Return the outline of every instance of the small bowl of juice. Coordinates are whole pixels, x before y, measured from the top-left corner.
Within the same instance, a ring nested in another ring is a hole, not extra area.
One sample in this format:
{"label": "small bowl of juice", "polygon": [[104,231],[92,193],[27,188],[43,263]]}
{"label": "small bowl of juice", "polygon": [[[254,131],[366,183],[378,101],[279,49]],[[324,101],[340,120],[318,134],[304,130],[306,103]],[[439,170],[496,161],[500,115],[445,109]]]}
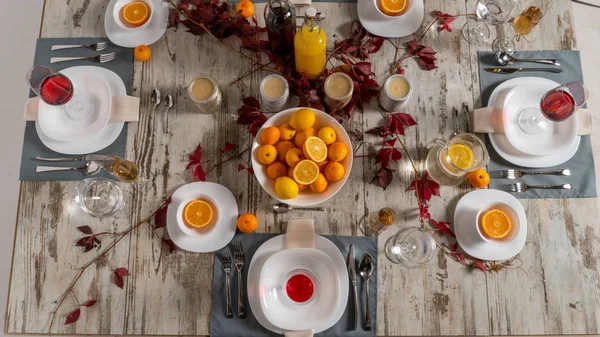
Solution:
{"label": "small bowl of juice", "polygon": [[507,204],[500,202],[493,202],[486,205],[480,209],[477,215],[477,230],[480,237],[485,241],[494,245],[505,245],[514,241],[519,233],[520,226],[519,219],[515,210]]}
{"label": "small bowl of juice", "polygon": [[219,209],[215,200],[207,195],[192,195],[183,200],[179,205],[177,212],[177,221],[180,228],[186,235],[195,236],[201,236],[213,231],[217,225],[219,220]]}
{"label": "small bowl of juice", "polygon": [[400,17],[408,12],[412,8],[413,2],[412,0],[374,0],[375,7],[380,14],[386,19],[395,19]]}

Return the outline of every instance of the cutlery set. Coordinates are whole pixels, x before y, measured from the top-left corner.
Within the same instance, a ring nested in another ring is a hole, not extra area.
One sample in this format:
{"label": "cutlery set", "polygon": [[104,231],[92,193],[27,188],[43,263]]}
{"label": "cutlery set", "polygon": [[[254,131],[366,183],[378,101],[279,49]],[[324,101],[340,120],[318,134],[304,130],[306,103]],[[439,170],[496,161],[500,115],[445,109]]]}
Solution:
{"label": "cutlery set", "polygon": [[[515,63],[523,62],[530,63],[544,64],[549,65],[560,66],[560,61],[553,59],[520,59],[516,58],[509,54],[505,52],[499,52],[495,54],[496,61],[502,66],[512,65]],[[558,73],[562,73],[562,69],[550,68],[529,68],[515,67],[513,68],[484,68],[484,71],[492,73],[503,74],[511,74],[517,72],[543,72]]]}
{"label": "cutlery set", "polygon": [[232,271],[232,263],[237,271],[237,277],[238,281],[237,286],[237,295],[238,293],[237,302],[237,314],[239,318],[246,318],[246,313],[244,301],[242,271],[245,264],[245,255],[240,241],[233,242],[233,259],[230,253],[230,249],[226,248],[222,254],[221,261],[226,278],[226,314],[226,318],[233,318],[233,316],[230,280],[230,275]]}
{"label": "cutlery set", "polygon": [[[505,170],[501,170],[497,172],[501,178],[510,179],[512,180],[521,178],[526,175],[547,175],[570,176],[571,174],[570,169],[561,169],[545,171],[530,171],[515,169],[509,169]],[[572,189],[572,185],[567,183],[568,184],[554,185],[528,185],[524,183],[518,182],[517,183],[508,185],[508,188],[510,192],[522,193],[527,191],[529,189],[559,189],[568,190]]]}
{"label": "cutlery set", "polygon": [[[52,64],[62,62],[74,61],[79,60],[84,60],[91,61],[97,63],[104,63],[112,61],[116,58],[116,52],[111,52],[113,53],[100,54],[93,56],[71,57],[50,57],[50,63]],[[101,51],[107,48],[107,42],[103,41],[89,45],[51,45],[51,51],[80,48],[84,48],[95,51]]]}
{"label": "cutlery set", "polygon": [[80,167],[64,167],[42,166],[36,166],[36,172],[41,173],[45,172],[62,171],[78,171],[82,173],[87,176],[93,176],[98,174],[102,169],[103,165],[99,162],[103,160],[107,157],[106,155],[92,154],[76,157],[36,157],[37,160],[49,162],[64,162],[87,161],[84,165]]}
{"label": "cutlery set", "polygon": [[[369,278],[372,274],[375,268],[375,262],[371,254],[365,253],[361,258],[358,264],[358,272],[363,277],[365,284],[365,314],[364,329],[368,331],[372,328],[371,324],[369,298]],[[354,245],[350,245],[348,257],[347,266],[353,294],[354,306],[354,330],[357,330],[359,318],[357,281],[357,271],[354,248]]]}

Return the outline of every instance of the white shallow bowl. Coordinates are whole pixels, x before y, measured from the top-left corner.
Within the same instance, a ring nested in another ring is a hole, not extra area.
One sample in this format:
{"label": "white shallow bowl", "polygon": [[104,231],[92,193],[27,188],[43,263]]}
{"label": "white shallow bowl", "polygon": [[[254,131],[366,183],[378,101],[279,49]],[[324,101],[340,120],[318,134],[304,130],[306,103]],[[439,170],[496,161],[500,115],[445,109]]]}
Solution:
{"label": "white shallow bowl", "polygon": [[107,6],[104,18],[104,28],[106,35],[111,42],[122,47],[134,48],[140,45],[151,45],[160,39],[164,34],[167,28],[170,5],[166,2],[162,0],[144,0],[148,3],[153,3],[153,8],[150,19],[143,25],[135,29],[122,27],[115,19],[114,13],[117,3],[124,0],[110,0]]}
{"label": "white shallow bowl", "polygon": [[332,117],[326,113],[315,109],[310,109],[315,112],[316,120],[313,127],[317,132],[320,128],[328,126],[333,128],[336,133],[337,137],[336,141],[344,143],[348,149],[348,155],[340,163],[344,166],[345,172],[344,177],[340,180],[336,182],[328,182],[328,188],[322,193],[314,193],[309,188],[300,192],[296,198],[292,199],[280,199],[275,190],[275,182],[267,177],[267,165],[263,165],[258,161],[257,148],[260,146],[259,141],[262,130],[271,126],[278,126],[289,121],[293,113],[302,108],[292,108],[278,113],[269,118],[261,128],[253,142],[252,149],[252,157],[251,161],[255,176],[259,183],[269,195],[279,201],[295,206],[300,207],[316,205],[326,201],[335,195],[347,181],[352,167],[353,157],[352,155],[353,151],[350,139],[344,128]]}
{"label": "white shallow bowl", "polygon": [[[113,9],[113,18],[115,22],[119,26],[124,29],[129,30],[135,30],[144,28],[148,26],[154,14],[154,5],[152,0],[117,0]],[[150,11],[150,15],[147,21],[143,25],[137,26],[132,25],[125,21],[122,14],[122,9],[129,4],[133,2],[137,2],[138,1],[144,2],[148,7]]]}
{"label": "white shallow bowl", "polygon": [[383,14],[376,5],[373,0],[357,0],[357,9],[359,20],[366,30],[373,34],[384,37],[399,37],[408,36],[412,34],[420,28],[424,17],[424,0],[412,0],[412,7],[401,16],[393,17]]}
{"label": "white shallow bowl", "polygon": [[[319,250],[310,248],[285,249],[272,255],[264,264],[260,275],[259,292],[261,307],[264,314],[268,321],[274,325],[284,330],[312,330],[325,324],[333,318],[340,295],[340,281],[336,271],[336,267],[332,259],[326,254]],[[311,275],[314,283],[314,293],[308,301],[301,303],[296,302],[289,298],[285,290],[286,284],[291,276],[302,273]]]}
{"label": "white shallow bowl", "polygon": [[[496,245],[506,245],[512,243],[516,239],[520,229],[520,225],[519,218],[516,211],[509,205],[505,203],[497,201],[492,201],[481,208],[476,217],[477,229],[479,236],[485,241],[491,244]],[[511,222],[512,226],[507,236],[501,239],[489,238],[482,232],[481,227],[482,220],[484,213],[492,209],[496,209],[504,212],[509,218]]]}
{"label": "white shallow bowl", "polygon": [[74,96],[79,95],[85,95],[91,98],[94,105],[93,110],[89,116],[79,120],[70,118],[66,112],[66,104],[58,106],[45,103],[40,98],[38,108],[38,117],[39,125],[43,133],[54,140],[66,142],[73,142],[77,141],[88,140],[101,132],[107,124],[110,116],[112,101],[111,89],[107,81],[101,73],[81,71],[76,68],[68,68],[61,71],[71,82],[73,86]]}
{"label": "white shallow bowl", "polygon": [[540,100],[546,92],[554,88],[553,83],[548,83],[544,85],[532,86],[518,86],[509,90],[504,99],[503,110],[503,124],[506,137],[513,147],[522,152],[531,155],[544,156],[557,154],[566,152],[576,142],[577,136],[577,119],[575,115],[568,119],[560,122],[554,122],[547,119],[547,127],[542,133],[534,135],[527,134],[519,127],[518,122],[519,115],[524,109],[533,108],[540,109]]}

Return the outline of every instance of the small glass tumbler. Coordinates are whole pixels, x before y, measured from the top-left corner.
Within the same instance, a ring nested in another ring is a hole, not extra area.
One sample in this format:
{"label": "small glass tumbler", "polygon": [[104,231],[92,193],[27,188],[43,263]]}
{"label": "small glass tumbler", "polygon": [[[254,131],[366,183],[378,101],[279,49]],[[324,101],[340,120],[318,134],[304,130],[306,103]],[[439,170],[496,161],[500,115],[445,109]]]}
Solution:
{"label": "small glass tumbler", "polygon": [[222,102],[222,94],[216,82],[212,79],[206,76],[202,76],[195,79],[188,87],[188,95],[201,113],[212,114],[220,110]]}
{"label": "small glass tumbler", "polygon": [[83,181],[76,185],[75,189],[75,193],[73,201],[86,213],[97,218],[103,218],[113,216],[124,207],[124,202],[123,191],[114,181],[103,178],[90,178]]}
{"label": "small glass tumbler", "polygon": [[372,212],[368,214],[367,219],[363,226],[359,227],[363,230],[362,231],[365,236],[377,236],[392,226],[396,221],[396,215],[393,209],[386,207],[376,211]]}
{"label": "small glass tumbler", "polygon": [[397,264],[401,264],[409,268],[418,268],[432,259],[436,255],[437,246],[433,237],[425,230],[419,227],[411,226],[402,229],[388,239],[385,245],[384,250],[387,257],[390,261]]}
{"label": "small glass tumbler", "polygon": [[388,76],[383,86],[379,96],[379,102],[384,109],[389,112],[395,112],[400,110],[407,102],[412,94],[412,87],[410,81],[405,76],[398,74]]}
{"label": "small glass tumbler", "polygon": [[261,101],[262,105],[261,106],[264,111],[269,112],[280,112],[286,106],[289,96],[289,86],[287,81],[284,77],[274,74],[265,77],[261,82],[260,87]]}

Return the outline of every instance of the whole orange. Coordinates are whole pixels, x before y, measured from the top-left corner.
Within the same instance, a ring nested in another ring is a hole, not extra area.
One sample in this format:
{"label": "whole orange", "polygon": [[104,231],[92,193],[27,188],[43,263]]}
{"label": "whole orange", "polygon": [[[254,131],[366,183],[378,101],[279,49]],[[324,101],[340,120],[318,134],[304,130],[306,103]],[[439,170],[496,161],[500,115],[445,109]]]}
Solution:
{"label": "whole orange", "polygon": [[238,219],[237,223],[237,227],[241,232],[246,233],[251,233],[255,231],[257,229],[258,225],[258,219],[253,215],[248,213],[248,214],[241,215]]}
{"label": "whole orange", "polygon": [[316,130],[313,128],[308,128],[303,130],[296,133],[294,140],[296,146],[301,149],[305,141],[310,137],[316,136]]}
{"label": "whole orange", "polygon": [[276,148],[272,145],[261,145],[257,150],[258,159],[262,164],[269,165],[273,163],[277,158],[277,152]]}
{"label": "whole orange", "polygon": [[467,179],[471,186],[477,188],[482,188],[486,187],[489,183],[490,181],[490,177],[487,171],[481,168],[480,168],[476,170],[468,173],[467,175]]}
{"label": "whole orange", "polygon": [[331,162],[325,166],[324,174],[328,181],[333,181],[333,182],[341,180],[344,176],[345,172],[344,166],[338,162]]}
{"label": "whole orange", "polygon": [[241,0],[236,6],[236,12],[237,12],[244,18],[248,18],[252,16],[255,10],[254,5],[251,1],[247,0]]}
{"label": "whole orange", "polygon": [[261,134],[261,139],[264,145],[265,144],[272,145],[276,143],[279,139],[280,135],[280,130],[276,127],[272,126],[264,129]]}
{"label": "whole orange", "polygon": [[291,141],[290,141],[284,140],[279,142],[274,145],[277,151],[278,155],[278,161],[283,162],[281,163],[286,163],[286,155],[288,151],[296,147],[295,146]]}
{"label": "whole orange", "polygon": [[286,176],[287,172],[287,170],[286,166],[282,163],[278,161],[276,161],[268,166],[267,169],[267,175],[271,180],[275,180],[280,177],[285,176]]}
{"label": "whole orange", "polygon": [[151,55],[151,51],[149,47],[146,45],[140,45],[136,47],[134,51],[134,55],[135,59],[139,61],[144,62],[150,59]]}
{"label": "whole orange", "polygon": [[342,160],[347,156],[348,152],[348,148],[344,143],[337,141],[330,145],[328,152],[328,156],[330,161],[337,162]]}
{"label": "whole orange", "polygon": [[322,173],[319,173],[317,178],[314,182],[309,185],[311,190],[316,193],[321,193],[325,191],[328,185],[327,181],[325,177]]}

